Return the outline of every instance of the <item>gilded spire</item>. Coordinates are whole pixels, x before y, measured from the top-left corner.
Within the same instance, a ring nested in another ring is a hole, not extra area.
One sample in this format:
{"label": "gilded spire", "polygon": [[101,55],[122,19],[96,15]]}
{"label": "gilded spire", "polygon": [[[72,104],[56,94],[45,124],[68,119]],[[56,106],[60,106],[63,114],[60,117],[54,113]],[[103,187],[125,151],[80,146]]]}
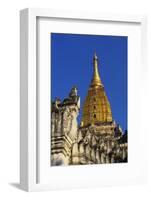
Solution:
{"label": "gilded spire", "polygon": [[102,83],[100,77],[98,67],[98,59],[96,54],[95,52],[93,59],[93,74],[90,86],[88,92],[88,93],[84,102],[83,109],[81,125],[84,126],[101,123],[112,122],[112,114],[110,104],[107,97]]}
{"label": "gilded spire", "polygon": [[91,83],[92,88],[94,86],[101,86],[102,84],[99,73],[98,68],[98,58],[95,52],[93,59],[93,77]]}

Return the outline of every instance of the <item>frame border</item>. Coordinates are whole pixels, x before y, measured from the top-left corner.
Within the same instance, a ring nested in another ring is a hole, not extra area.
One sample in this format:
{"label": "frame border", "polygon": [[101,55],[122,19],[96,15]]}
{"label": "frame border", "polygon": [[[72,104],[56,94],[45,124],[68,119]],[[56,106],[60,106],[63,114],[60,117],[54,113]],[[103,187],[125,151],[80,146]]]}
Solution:
{"label": "frame border", "polygon": [[95,13],[66,11],[43,9],[32,8],[28,8],[20,11],[20,186],[22,190],[29,191],[35,191],[55,189],[52,185],[46,184],[41,184],[37,183],[37,162],[36,155],[38,150],[37,145],[37,112],[37,97],[38,99],[37,91],[37,87],[38,83],[37,78],[36,59],[36,23],[37,17],[54,18],[76,20],[100,21],[104,21],[124,23],[140,23],[141,25],[142,54],[142,66],[147,66],[147,17],[140,15],[129,15],[105,14]]}

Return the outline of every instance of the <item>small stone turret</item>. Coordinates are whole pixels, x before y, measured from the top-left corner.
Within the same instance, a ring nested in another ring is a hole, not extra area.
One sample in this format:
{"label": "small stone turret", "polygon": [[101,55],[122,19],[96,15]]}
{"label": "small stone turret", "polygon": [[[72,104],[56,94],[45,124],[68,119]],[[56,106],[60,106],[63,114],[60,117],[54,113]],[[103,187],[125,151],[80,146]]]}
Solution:
{"label": "small stone turret", "polygon": [[78,124],[77,123],[77,117],[79,113],[80,103],[80,97],[78,96],[78,92],[76,87],[73,87],[70,92],[68,97],[66,98],[62,101],[58,98],[57,97],[53,103],[52,101],[51,112],[51,165],[68,165],[71,161],[71,148],[74,142],[76,141],[77,137]]}

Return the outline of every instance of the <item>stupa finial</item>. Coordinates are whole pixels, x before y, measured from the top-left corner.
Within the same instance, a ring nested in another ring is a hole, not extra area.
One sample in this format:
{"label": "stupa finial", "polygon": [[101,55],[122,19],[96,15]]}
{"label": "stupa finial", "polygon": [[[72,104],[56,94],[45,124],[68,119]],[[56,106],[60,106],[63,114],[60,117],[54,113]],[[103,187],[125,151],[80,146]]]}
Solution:
{"label": "stupa finial", "polygon": [[101,86],[102,84],[99,73],[98,68],[98,58],[96,52],[94,53],[93,62],[93,75],[91,83],[91,86]]}

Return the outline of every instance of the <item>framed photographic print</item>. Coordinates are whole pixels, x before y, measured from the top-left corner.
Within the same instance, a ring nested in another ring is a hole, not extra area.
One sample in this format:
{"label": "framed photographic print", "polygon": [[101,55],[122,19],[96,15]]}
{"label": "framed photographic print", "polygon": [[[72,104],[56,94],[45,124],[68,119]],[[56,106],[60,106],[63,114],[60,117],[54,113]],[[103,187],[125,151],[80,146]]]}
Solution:
{"label": "framed photographic print", "polygon": [[146,17],[142,16],[103,15],[98,13],[88,13],[60,12],[44,9],[25,9],[20,12],[21,19],[20,24],[21,35],[20,39],[21,45],[20,96],[21,101],[20,106],[21,115],[20,128],[21,137],[20,148],[20,179],[21,187],[27,191],[32,191],[69,188],[95,187],[113,185],[122,185],[142,183],[146,182],[147,173],[146,166],[145,141],[144,124],[142,120],[142,97],[146,65]]}

